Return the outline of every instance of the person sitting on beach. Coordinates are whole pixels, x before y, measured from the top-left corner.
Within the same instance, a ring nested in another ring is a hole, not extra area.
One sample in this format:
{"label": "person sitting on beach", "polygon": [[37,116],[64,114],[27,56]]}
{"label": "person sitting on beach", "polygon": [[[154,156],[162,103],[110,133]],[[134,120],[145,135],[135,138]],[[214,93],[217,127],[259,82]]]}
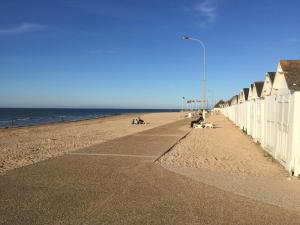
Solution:
{"label": "person sitting on beach", "polygon": [[132,124],[138,124],[138,119],[134,118],[132,121]]}
{"label": "person sitting on beach", "polygon": [[201,124],[201,122],[204,122],[204,119],[201,113],[200,116],[197,120],[191,121],[191,128],[195,127],[194,126],[194,124]]}
{"label": "person sitting on beach", "polygon": [[144,120],[142,120],[139,116],[138,118],[138,124],[145,124]]}
{"label": "person sitting on beach", "polygon": [[144,119],[143,121],[140,117],[136,117],[138,118],[134,118],[132,121],[132,124],[145,124]]}

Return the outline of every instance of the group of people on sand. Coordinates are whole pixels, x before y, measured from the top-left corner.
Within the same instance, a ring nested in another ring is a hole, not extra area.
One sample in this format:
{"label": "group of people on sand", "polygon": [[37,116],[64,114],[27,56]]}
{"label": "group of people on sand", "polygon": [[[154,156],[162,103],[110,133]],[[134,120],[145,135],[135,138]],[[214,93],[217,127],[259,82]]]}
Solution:
{"label": "group of people on sand", "polygon": [[145,124],[145,121],[139,117],[136,117],[138,118],[135,118],[132,120],[132,124]]}
{"label": "group of people on sand", "polygon": [[[192,128],[198,127],[200,126],[204,128],[205,127],[210,127],[214,128],[214,125],[212,124],[207,124],[212,126],[205,126],[205,122],[204,119],[203,114],[201,111],[199,114],[199,118],[195,120],[191,121],[190,126]],[[146,124],[144,120],[139,117],[132,119],[132,124]]]}
{"label": "group of people on sand", "polygon": [[196,120],[191,121],[190,127],[193,128],[194,128],[194,125],[199,125],[204,122],[204,118],[202,112],[199,113],[199,118]]}
{"label": "group of people on sand", "polygon": [[200,117],[196,120],[191,121],[190,127],[193,128],[215,128],[215,125],[213,123],[209,123],[205,122],[205,117],[204,119],[203,113],[205,113],[205,111],[203,112],[204,111],[200,111],[199,116]]}

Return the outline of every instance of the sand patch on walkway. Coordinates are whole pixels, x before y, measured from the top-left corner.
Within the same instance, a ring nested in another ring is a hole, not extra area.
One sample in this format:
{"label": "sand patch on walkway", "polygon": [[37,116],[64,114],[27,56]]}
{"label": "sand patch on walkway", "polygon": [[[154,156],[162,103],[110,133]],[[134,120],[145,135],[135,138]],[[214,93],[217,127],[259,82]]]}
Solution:
{"label": "sand patch on walkway", "polygon": [[261,147],[253,142],[252,139],[235,126],[226,118],[221,115],[215,115],[207,119],[217,125],[217,129],[193,129],[191,133],[184,139],[179,142],[176,146],[159,160],[164,167],[170,170],[190,177],[197,180],[220,188],[224,190],[229,191],[245,196],[287,208],[300,209],[300,181],[296,178],[291,177],[281,165],[271,157],[264,152]]}
{"label": "sand patch on walkway", "polygon": [[274,176],[274,174],[287,175],[283,168],[269,156],[263,152],[261,148],[248,137],[226,119],[222,116],[213,116],[208,119],[218,125],[216,129],[193,129],[191,133],[170,151],[168,154],[161,158],[161,162],[180,166],[196,168],[203,168],[215,171],[223,171],[233,173],[237,173],[241,175],[264,176]]}

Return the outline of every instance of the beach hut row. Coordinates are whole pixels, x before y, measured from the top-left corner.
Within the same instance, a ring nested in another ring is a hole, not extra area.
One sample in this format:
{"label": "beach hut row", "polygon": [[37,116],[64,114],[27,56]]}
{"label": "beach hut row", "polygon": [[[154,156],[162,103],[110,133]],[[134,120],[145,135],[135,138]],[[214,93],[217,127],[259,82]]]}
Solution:
{"label": "beach hut row", "polygon": [[241,90],[238,94],[233,96],[229,101],[221,101],[216,105],[215,110],[220,111],[242,130],[254,139],[253,140],[261,145],[263,149],[282,164],[293,176],[300,176],[300,60],[281,60],[278,64],[276,72],[267,72],[264,81],[257,81],[253,83],[248,87]]}

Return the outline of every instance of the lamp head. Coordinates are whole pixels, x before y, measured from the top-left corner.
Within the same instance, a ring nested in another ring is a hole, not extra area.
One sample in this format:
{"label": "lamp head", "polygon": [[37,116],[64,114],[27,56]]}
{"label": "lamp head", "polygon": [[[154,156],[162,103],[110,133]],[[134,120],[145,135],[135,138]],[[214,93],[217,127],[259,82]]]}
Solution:
{"label": "lamp head", "polygon": [[182,39],[187,40],[190,38],[187,36],[183,36]]}

